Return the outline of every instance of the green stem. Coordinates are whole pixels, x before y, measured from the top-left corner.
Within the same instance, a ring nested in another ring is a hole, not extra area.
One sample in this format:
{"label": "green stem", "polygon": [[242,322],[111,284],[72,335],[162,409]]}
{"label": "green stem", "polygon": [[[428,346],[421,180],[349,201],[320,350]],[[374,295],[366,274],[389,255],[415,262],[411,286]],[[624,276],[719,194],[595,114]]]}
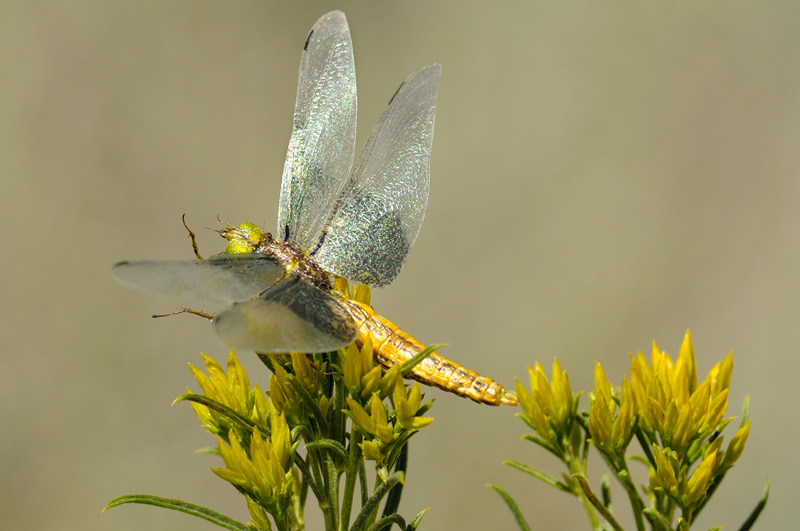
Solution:
{"label": "green stem", "polygon": [[362,439],[361,434],[356,430],[352,430],[351,437],[348,461],[345,473],[345,484],[342,503],[340,522],[340,530],[344,531],[348,528],[351,514],[356,481],[361,460],[361,450],[359,445]]}
{"label": "green stem", "polygon": [[330,493],[330,488],[328,479],[328,475],[323,473],[322,468],[322,451],[308,448],[306,460],[315,482],[322,487],[319,492],[314,490],[320,509],[322,510],[325,522],[325,529],[328,531],[336,531],[336,508],[331,502],[329,497]]}
{"label": "green stem", "polygon": [[290,525],[286,520],[285,516],[281,518],[274,518],[275,523],[277,528],[278,528],[278,531],[292,531],[292,527]]}
{"label": "green stem", "polygon": [[337,530],[339,527],[339,491],[339,476],[335,456],[326,451],[327,457],[325,461],[327,476],[328,500],[333,516],[333,525],[332,530]]}
{"label": "green stem", "polygon": [[[578,487],[574,493],[580,500],[582,504],[593,529],[598,529],[601,524],[596,512],[594,506],[578,482]],[[585,471],[582,462],[578,456],[575,456],[570,453],[565,452],[567,467],[571,475],[575,476],[576,474],[581,477],[585,477]]]}
{"label": "green stem", "polygon": [[614,467],[616,477],[625,490],[629,498],[638,531],[645,531],[645,526],[643,512],[644,508],[644,504],[637,491],[636,487],[633,483],[630,472],[628,468],[627,463],[623,456],[620,460],[619,466]]}
{"label": "green stem", "polygon": [[[582,491],[586,498],[611,526],[616,531],[624,531],[620,524],[616,520],[607,507],[603,505],[603,504],[592,491],[585,477],[580,474],[574,474],[574,478],[578,481]],[[595,525],[595,529],[600,528]]]}

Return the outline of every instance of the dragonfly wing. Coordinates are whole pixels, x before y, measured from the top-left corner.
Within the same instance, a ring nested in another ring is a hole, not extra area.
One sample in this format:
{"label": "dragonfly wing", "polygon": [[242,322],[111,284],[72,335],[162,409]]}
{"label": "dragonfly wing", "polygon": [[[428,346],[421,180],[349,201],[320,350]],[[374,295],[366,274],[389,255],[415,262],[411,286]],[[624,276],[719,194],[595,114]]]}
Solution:
{"label": "dragonfly wing", "polygon": [[202,302],[231,303],[249,299],[258,295],[281,278],[285,273],[284,267],[276,260],[263,253],[219,255],[206,259],[183,261],[172,261],[150,260],[120,262],[112,268],[112,276],[119,282],[127,287],[143,291],[171,295]]}
{"label": "dragonfly wing", "polygon": [[305,250],[316,246],[324,223],[352,166],[355,149],[357,99],[355,70],[351,39],[346,19],[342,12],[334,11],[323,16],[314,26],[306,41],[301,62],[293,126],[282,178],[278,219],[278,235],[298,244]]}
{"label": "dragonfly wing", "polygon": [[334,297],[297,276],[291,276],[284,279],[256,299],[236,305],[218,315],[214,320],[215,329],[222,341],[232,348],[252,350],[258,352],[327,352],[339,349],[353,342],[357,335],[356,324],[344,308]]}
{"label": "dragonfly wing", "polygon": [[441,70],[441,65],[433,64],[417,70],[404,81],[380,117],[343,188],[325,228],[323,244],[313,258],[331,273],[363,283],[380,287],[391,283],[399,272],[421,227],[424,218],[429,190],[430,158],[433,138],[435,107]]}

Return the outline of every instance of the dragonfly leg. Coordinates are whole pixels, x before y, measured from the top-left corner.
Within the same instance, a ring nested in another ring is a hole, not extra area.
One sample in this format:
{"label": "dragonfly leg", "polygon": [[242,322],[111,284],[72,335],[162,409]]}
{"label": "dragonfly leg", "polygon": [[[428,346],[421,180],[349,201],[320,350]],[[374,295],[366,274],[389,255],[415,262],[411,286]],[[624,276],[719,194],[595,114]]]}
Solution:
{"label": "dragonfly leg", "polygon": [[195,233],[189,228],[185,221],[185,213],[182,216],[182,221],[184,226],[188,232],[191,239],[193,249],[194,253],[198,259],[204,259],[199,253],[198,245],[197,245]]}
{"label": "dragonfly leg", "polygon": [[151,316],[154,318],[158,318],[181,314],[186,313],[196,315],[212,321],[215,315],[206,313],[201,310],[196,310],[186,307],[182,307],[181,309],[176,311],[164,314],[156,314]]}

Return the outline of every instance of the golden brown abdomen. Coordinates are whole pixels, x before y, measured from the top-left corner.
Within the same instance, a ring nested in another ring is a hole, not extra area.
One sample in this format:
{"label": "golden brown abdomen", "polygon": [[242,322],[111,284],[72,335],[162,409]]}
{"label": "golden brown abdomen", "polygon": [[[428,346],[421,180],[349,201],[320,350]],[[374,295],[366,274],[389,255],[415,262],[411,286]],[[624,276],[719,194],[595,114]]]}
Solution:
{"label": "golden brown abdomen", "polygon": [[[504,387],[490,378],[482,376],[451,361],[433,352],[409,372],[406,376],[427,384],[464,396],[478,402],[496,406],[503,404],[515,406],[519,402],[516,395],[506,391]],[[358,342],[361,346],[366,338],[370,336],[377,361],[386,367],[403,363],[423,351],[426,347],[390,321],[379,315],[369,306],[347,298],[339,300],[357,323],[358,331]]]}

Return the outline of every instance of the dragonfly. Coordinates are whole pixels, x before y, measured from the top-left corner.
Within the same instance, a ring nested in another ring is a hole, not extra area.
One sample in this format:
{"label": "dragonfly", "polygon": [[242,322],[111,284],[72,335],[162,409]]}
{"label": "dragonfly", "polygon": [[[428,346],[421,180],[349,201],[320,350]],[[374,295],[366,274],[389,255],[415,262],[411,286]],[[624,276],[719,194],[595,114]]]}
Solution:
{"label": "dragonfly", "polygon": [[[219,338],[231,348],[274,353],[302,352],[307,353],[332,352],[355,342],[361,347],[369,339],[377,361],[386,367],[406,362],[425,350],[424,345],[363,302],[356,301],[335,287],[332,278],[341,277],[367,286],[382,287],[395,281],[420,230],[427,207],[435,111],[441,70],[439,63],[420,68],[405,79],[380,116],[357,160],[355,154],[357,93],[353,49],[345,14],[335,10],[318,19],[303,46],[293,126],[282,176],[276,234],[268,233],[249,223],[219,231],[229,242],[225,253],[203,259],[188,260],[145,260],[120,262],[113,267],[112,276],[126,287],[199,301],[232,305],[211,319]],[[489,405],[517,405],[517,397],[495,381],[432,352],[404,376]]]}

